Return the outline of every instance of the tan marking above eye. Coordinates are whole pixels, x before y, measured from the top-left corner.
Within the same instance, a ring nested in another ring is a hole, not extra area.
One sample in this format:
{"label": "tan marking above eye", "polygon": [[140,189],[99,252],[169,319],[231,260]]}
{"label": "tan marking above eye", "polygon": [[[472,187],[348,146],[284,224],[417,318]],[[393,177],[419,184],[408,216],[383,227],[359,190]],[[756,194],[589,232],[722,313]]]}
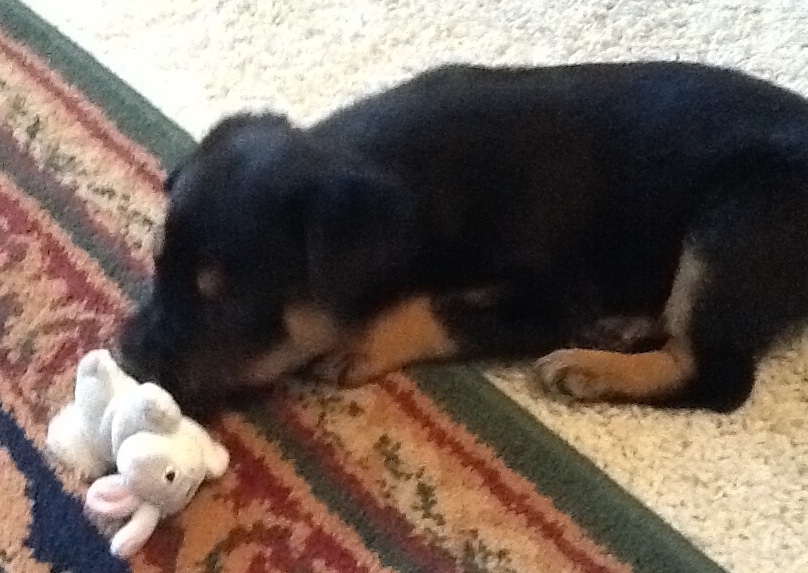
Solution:
{"label": "tan marking above eye", "polygon": [[219,297],[224,293],[225,285],[225,279],[224,274],[221,268],[215,265],[210,265],[200,269],[196,277],[196,285],[199,293],[205,299],[211,300]]}

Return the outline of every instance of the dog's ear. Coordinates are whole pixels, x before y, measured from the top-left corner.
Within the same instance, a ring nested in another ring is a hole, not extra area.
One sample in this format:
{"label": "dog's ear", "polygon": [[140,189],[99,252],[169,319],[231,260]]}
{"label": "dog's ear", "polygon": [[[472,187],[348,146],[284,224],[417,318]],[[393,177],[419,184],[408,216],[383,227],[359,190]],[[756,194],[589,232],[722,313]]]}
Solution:
{"label": "dog's ear", "polygon": [[308,195],[304,220],[309,281],[314,296],[327,304],[334,310],[353,309],[364,304],[372,305],[375,299],[406,279],[418,244],[412,194],[394,177],[373,169],[352,167],[329,172]]}

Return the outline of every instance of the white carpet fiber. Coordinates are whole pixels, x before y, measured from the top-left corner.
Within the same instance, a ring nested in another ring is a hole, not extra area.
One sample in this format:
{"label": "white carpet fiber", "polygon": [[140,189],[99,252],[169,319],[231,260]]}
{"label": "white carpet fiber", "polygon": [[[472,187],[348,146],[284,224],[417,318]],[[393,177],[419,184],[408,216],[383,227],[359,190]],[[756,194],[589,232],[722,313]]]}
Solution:
{"label": "white carpet fiber", "polygon": [[[500,63],[554,63],[642,58],[678,58],[732,65],[777,81],[808,95],[808,4],[800,1],[576,0],[176,0],[123,2],[111,0],[27,0],[28,4],[97,57],[197,137],[221,115],[245,108],[271,107],[305,123],[352,98],[387,85],[431,63],[454,60]],[[531,395],[518,372],[503,372],[494,382],[543,422],[550,426],[724,566],[736,573],[805,573],[808,565],[808,339],[787,346],[761,368],[760,383],[750,405],[730,416],[660,412],[641,408],[567,407]]]}

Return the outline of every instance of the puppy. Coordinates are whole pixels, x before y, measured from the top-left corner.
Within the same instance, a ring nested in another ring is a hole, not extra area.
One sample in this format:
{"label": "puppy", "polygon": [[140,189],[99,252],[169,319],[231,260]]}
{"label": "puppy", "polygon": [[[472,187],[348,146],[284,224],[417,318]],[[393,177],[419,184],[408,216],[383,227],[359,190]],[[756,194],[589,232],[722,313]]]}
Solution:
{"label": "puppy", "polygon": [[413,362],[538,357],[537,372],[549,389],[583,400],[614,400],[731,410],[744,402],[752,388],[756,361],[776,337],[800,325],[808,315],[808,102],[793,93],[730,70],[685,63],[651,62],[516,69],[454,65],[430,70],[397,87],[354,104],[305,129],[273,114],[233,116],[218,124],[166,181],[169,203],[150,296],[125,325],[120,344],[123,362],[136,376],[156,378],[186,406],[217,405],[224,394],[248,386],[266,386],[286,374],[303,371],[329,381],[358,384]]}

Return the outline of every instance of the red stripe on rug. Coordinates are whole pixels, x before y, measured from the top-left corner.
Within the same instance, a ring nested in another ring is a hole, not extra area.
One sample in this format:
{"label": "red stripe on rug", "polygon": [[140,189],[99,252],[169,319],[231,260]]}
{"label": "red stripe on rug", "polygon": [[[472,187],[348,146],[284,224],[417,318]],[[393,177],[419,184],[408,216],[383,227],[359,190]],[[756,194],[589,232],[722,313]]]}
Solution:
{"label": "red stripe on rug", "polygon": [[[54,386],[58,388],[83,353],[98,344],[115,329],[115,318],[126,305],[126,298],[115,299],[114,293],[103,291],[97,278],[104,273],[84,251],[71,251],[69,237],[39,209],[38,204],[19,191],[10,180],[0,174],[0,214],[2,250],[9,255],[2,261],[9,282],[3,282],[4,303],[9,314],[3,322],[4,344],[0,345],[0,373],[14,385],[5,388],[5,396],[14,395],[12,410],[24,406],[23,418],[34,424],[38,433],[43,429],[37,425],[47,423],[50,407],[41,398],[49,393]],[[19,336],[25,337],[25,329],[35,326],[13,319],[22,316],[35,323],[39,329],[38,340],[16,339],[20,346],[7,337],[7,328],[14,328]],[[40,287],[34,287],[34,299],[28,300],[30,292],[11,290],[15,284],[19,288],[17,272],[28,273],[28,277],[36,276]],[[39,343],[47,344],[47,352],[37,352]]]}
{"label": "red stripe on rug", "polygon": [[258,500],[268,502],[270,511],[293,520],[301,520],[304,515],[299,503],[290,496],[291,488],[282,484],[278,478],[266,469],[265,465],[261,461],[241,440],[237,434],[224,428],[219,424],[216,429],[218,435],[231,454],[231,458],[234,462],[232,470],[238,473],[242,484],[248,487],[248,496],[241,496],[244,490],[228,495],[234,504],[234,509],[237,511],[252,502]]}
{"label": "red stripe on rug", "polygon": [[63,279],[70,290],[78,290],[84,294],[84,298],[89,304],[103,312],[112,313],[119,310],[118,306],[89,280],[89,271],[78,268],[66,248],[35,220],[26,211],[0,183],[0,211],[9,226],[8,231],[17,234],[36,234],[46,256],[46,270],[50,279]]}
{"label": "red stripe on rug", "polygon": [[157,168],[150,164],[154,157],[148,153],[118,131],[112,122],[105,118],[103,112],[92,104],[65,82],[59,78],[54,71],[42,62],[40,58],[0,32],[0,50],[8,59],[21,68],[43,89],[61,101],[69,115],[109,149],[113,151],[157,192],[162,190],[162,172]]}
{"label": "red stripe on rug", "polygon": [[461,460],[465,466],[476,471],[489,491],[504,505],[523,515],[529,524],[554,543],[562,554],[588,572],[595,573],[611,573],[611,569],[592,560],[590,556],[576,547],[565,538],[564,530],[532,506],[525,495],[514,491],[504,482],[500,473],[473,452],[469,450],[436,421],[438,417],[437,413],[428,413],[422,410],[412,397],[411,392],[398,390],[389,379],[379,380],[380,385],[402,410],[421,425],[435,443],[448,449]]}

